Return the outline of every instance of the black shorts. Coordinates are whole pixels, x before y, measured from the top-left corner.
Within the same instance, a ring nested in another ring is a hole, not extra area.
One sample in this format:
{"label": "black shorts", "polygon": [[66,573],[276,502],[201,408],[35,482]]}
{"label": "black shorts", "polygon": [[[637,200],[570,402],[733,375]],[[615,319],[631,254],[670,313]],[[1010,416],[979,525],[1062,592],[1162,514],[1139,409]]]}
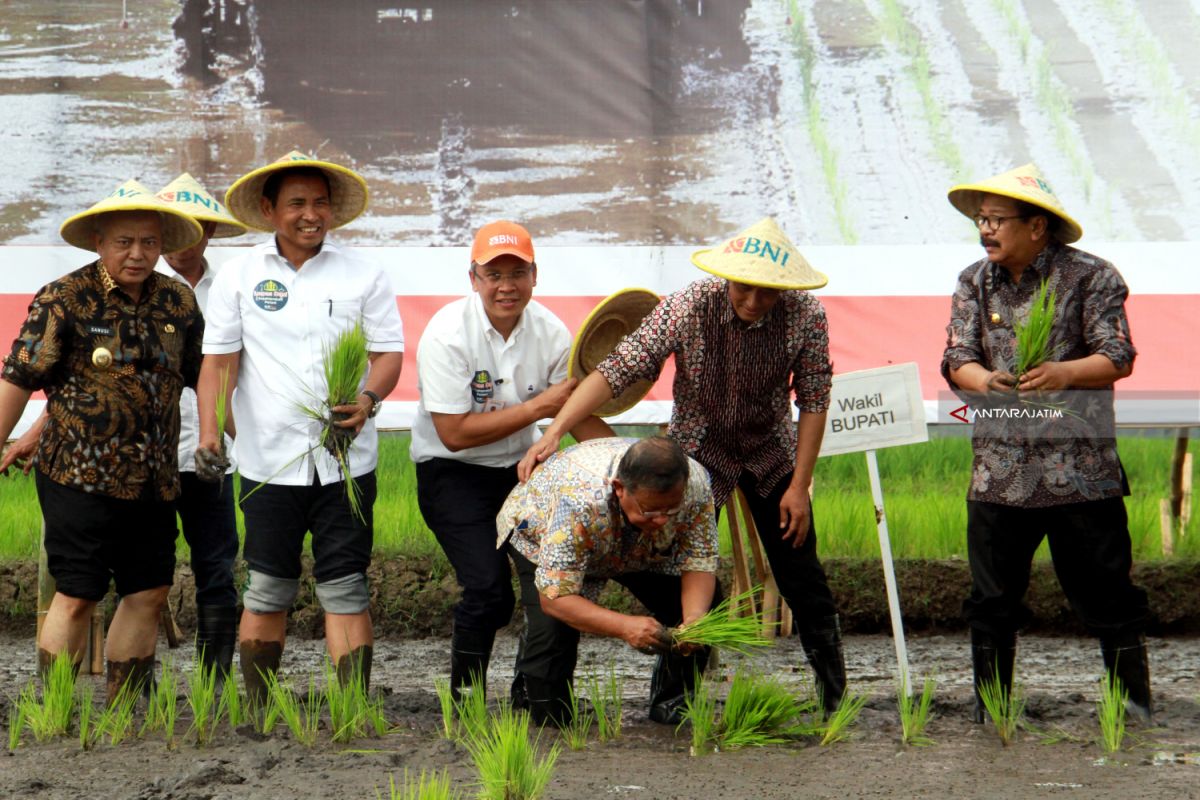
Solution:
{"label": "black shorts", "polygon": [[345,483],[340,481],[329,485],[293,486],[258,482],[242,477],[242,505],[246,532],[242,556],[250,569],[276,578],[297,579],[302,575],[301,555],[306,534],[312,531],[313,577],[319,583],[366,571],[370,562],[373,540],[373,507],[376,497],[376,472],[371,471],[355,479],[361,491],[361,508],[365,523],[353,514],[347,501]]}
{"label": "black shorts", "polygon": [[173,584],[177,528],[175,503],[167,501],[123,500],[79,490],[56,482],[36,470],[35,483],[45,524],[45,546],[50,574],[55,579],[57,592],[68,596],[93,601],[102,600],[114,579],[117,593],[122,596]]}

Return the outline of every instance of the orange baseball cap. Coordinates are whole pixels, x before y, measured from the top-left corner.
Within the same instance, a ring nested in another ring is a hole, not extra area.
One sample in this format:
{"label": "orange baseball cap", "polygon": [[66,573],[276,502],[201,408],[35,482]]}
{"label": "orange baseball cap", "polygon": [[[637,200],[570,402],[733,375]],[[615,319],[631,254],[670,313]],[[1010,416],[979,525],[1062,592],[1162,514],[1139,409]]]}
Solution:
{"label": "orange baseball cap", "polygon": [[485,225],[479,229],[475,236],[471,252],[471,259],[475,264],[484,265],[501,255],[508,254],[514,255],[528,263],[534,263],[534,249],[530,235],[526,229],[519,224],[506,220],[499,220]]}

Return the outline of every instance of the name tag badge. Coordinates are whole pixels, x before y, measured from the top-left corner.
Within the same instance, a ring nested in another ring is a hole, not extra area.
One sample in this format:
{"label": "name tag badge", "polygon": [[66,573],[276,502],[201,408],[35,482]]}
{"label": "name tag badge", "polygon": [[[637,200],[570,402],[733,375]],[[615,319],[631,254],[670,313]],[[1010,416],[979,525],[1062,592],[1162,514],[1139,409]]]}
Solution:
{"label": "name tag badge", "polygon": [[504,401],[493,399],[495,398],[490,398],[483,404],[483,412],[486,413],[503,409],[507,405]]}

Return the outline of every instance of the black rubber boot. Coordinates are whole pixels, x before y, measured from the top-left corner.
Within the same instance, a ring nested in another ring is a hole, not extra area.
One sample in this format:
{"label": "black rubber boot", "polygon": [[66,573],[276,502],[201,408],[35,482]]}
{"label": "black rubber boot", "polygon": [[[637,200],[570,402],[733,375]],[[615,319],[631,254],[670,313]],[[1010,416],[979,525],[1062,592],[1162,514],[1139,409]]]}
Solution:
{"label": "black rubber boot", "polygon": [[570,702],[571,684],[570,680],[545,680],[523,675],[522,682],[532,724],[539,726],[548,725],[559,728],[567,727],[573,718]]}
{"label": "black rubber boot", "polygon": [[196,645],[197,659],[204,669],[216,668],[218,680],[223,681],[230,674],[237,637],[238,613],[236,607],[212,606],[199,605],[197,609],[197,618]]}
{"label": "black rubber boot", "polygon": [[978,724],[984,723],[988,716],[981,696],[981,686],[993,682],[998,676],[1000,686],[1007,696],[1011,696],[1013,680],[1016,645],[1016,634],[1012,634],[997,636],[972,627],[971,632],[971,643],[975,704],[972,714],[972,721]]}
{"label": "black rubber boot", "polygon": [[1104,663],[1108,674],[1117,678],[1128,695],[1126,706],[1127,712],[1143,724],[1148,725],[1153,724],[1152,711],[1152,702],[1147,648],[1144,637],[1141,633],[1133,633],[1100,640]]}
{"label": "black rubber boot", "polygon": [[464,689],[469,691],[474,684],[486,693],[486,679],[495,632],[463,629],[456,626],[452,635],[451,644],[450,686],[455,701],[459,703]]}
{"label": "black rubber boot", "polygon": [[692,692],[699,675],[703,674],[709,660],[709,648],[702,648],[686,656],[673,653],[658,656],[651,678],[649,714],[650,720],[661,724],[678,725],[682,720],[688,697]]}
{"label": "black rubber boot", "polygon": [[800,630],[800,637],[805,653],[814,673],[816,691],[824,713],[828,716],[838,709],[846,690],[846,674],[839,619],[837,614],[817,621],[816,626],[808,630]]}

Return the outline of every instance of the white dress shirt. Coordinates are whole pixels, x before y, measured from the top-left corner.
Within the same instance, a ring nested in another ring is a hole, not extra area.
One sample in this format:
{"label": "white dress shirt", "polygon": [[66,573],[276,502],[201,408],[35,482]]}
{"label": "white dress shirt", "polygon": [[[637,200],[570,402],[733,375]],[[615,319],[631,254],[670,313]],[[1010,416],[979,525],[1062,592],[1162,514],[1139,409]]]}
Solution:
{"label": "white dress shirt", "polygon": [[[361,318],[367,336],[369,352],[404,352],[403,332],[394,291],[381,268],[353,251],[327,243],[297,271],[280,255],[273,239],[252,248],[222,268],[213,283],[207,300],[204,354],[242,353],[232,408],[237,427],[235,450],[241,475],[256,481],[285,485],[312,485],[314,470],[323,486],[344,479],[336,462],[318,443],[322,424],[300,411],[301,406],[320,407],[327,393],[323,369],[324,348]],[[349,451],[350,477],[358,477],[374,469],[378,459],[375,420],[368,420]]]}
{"label": "white dress shirt", "polygon": [[509,467],[516,463],[541,435],[534,423],[496,442],[452,453],[443,445],[434,427],[431,413],[457,414],[490,412],[521,403],[566,378],[571,339],[566,327],[552,312],[531,299],[507,340],[496,330],[487,317],[478,293],[449,303],[434,314],[420,338],[417,355],[419,403],[412,431],[411,458],[415,463],[438,457],[494,467]]}

